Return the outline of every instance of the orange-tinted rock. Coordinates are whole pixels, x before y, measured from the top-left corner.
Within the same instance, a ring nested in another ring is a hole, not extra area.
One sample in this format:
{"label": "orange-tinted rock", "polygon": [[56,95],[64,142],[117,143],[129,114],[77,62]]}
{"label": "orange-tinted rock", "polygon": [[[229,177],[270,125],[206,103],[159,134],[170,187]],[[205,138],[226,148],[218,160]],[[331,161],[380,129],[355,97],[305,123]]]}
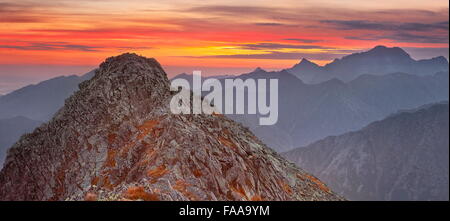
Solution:
{"label": "orange-tinted rock", "polygon": [[[256,138],[248,129],[222,115],[175,115],[170,112],[169,104],[173,94],[169,89],[169,80],[159,64],[153,59],[149,59],[132,54],[125,54],[116,57],[108,58],[100,67],[93,78],[80,84],[80,90],[66,100],[65,105],[48,123],[42,125],[33,132],[22,137],[10,150],[4,167],[0,174],[0,200],[85,200],[88,194],[95,192],[97,200],[342,200],[309,176],[302,170],[282,158]],[[300,175],[303,179],[296,178],[296,174]]]}

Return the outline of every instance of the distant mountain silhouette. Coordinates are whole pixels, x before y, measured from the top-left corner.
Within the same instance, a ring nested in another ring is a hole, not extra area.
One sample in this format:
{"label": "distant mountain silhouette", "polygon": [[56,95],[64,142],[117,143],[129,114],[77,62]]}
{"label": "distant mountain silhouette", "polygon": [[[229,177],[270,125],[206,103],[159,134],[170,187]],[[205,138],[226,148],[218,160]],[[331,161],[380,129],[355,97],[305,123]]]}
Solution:
{"label": "distant mountain silhouette", "polygon": [[322,71],[322,67],[310,61],[305,58],[303,58],[300,63],[296,64],[292,68],[288,69],[287,70],[291,73],[300,78],[302,81],[307,82],[314,82],[316,77],[316,75],[320,75]]}
{"label": "distant mountain silhouette", "polygon": [[448,62],[445,57],[441,56],[429,59],[419,60],[414,60],[402,49],[398,47],[389,48],[384,46],[378,46],[366,52],[351,54],[340,59],[336,59],[332,62],[322,67],[315,64],[304,59],[298,64],[287,70],[307,83],[313,84],[323,82],[335,78],[347,82],[355,79],[359,76],[367,74],[376,75],[383,75],[398,72],[413,74],[421,76],[430,75],[443,71],[449,71]]}
{"label": "distant mountain silhouette", "polygon": [[399,110],[413,108],[425,104],[444,100],[448,100],[449,77],[448,72],[442,72],[429,76],[419,76],[402,73],[397,73],[380,76],[368,75],[363,75],[352,81],[345,83],[336,79],[313,85],[306,84],[286,71],[276,72],[268,72],[261,70],[234,77],[244,79],[250,78],[257,79],[279,79],[279,115],[278,122],[271,126],[260,126],[258,122],[259,115],[228,115],[233,119],[242,123],[247,126],[265,143],[279,151],[284,151],[316,141],[327,136],[340,134],[350,131],[359,129],[373,121],[382,119],[390,114]]}
{"label": "distant mountain silhouette", "polygon": [[305,147],[298,148],[282,154],[288,159],[317,176],[328,184],[338,193],[351,200],[449,200],[449,106],[446,102],[400,112],[392,115],[383,120],[372,123],[359,131],[351,132],[342,135],[328,137]]}
{"label": "distant mountain silhouette", "polygon": [[0,119],[0,169],[2,168],[4,160],[6,156],[7,149],[11,147],[19,138],[22,134],[32,132],[32,130],[41,124],[42,122],[37,121],[29,119],[25,117],[15,117],[8,119]]}
{"label": "distant mountain silhouette", "polygon": [[[187,80],[190,84],[191,86],[192,84],[192,74],[182,73],[173,77],[171,80],[174,79],[183,79]],[[227,78],[234,77],[233,75],[223,75],[207,76],[203,76],[202,74],[202,81],[203,81],[210,78],[223,79]]]}
{"label": "distant mountain silhouette", "polygon": [[92,71],[82,76],[78,76],[74,75],[70,76],[63,76],[50,79],[39,83],[35,85],[30,85],[22,88],[0,97],[0,119],[10,118],[18,116],[23,116],[35,120],[42,121],[46,121],[64,104],[64,100],[72,94],[78,89],[78,84],[92,77],[94,72]]}

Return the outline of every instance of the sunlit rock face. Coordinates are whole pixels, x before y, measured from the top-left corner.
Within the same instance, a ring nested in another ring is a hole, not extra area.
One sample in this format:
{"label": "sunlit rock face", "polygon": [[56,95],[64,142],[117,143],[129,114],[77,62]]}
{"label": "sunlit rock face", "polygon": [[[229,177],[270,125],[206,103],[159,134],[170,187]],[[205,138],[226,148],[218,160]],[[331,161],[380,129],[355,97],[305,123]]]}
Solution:
{"label": "sunlit rock face", "polygon": [[173,95],[166,74],[157,61],[133,54],[124,54],[119,56],[108,58],[96,72],[93,78],[80,84],[80,90],[66,100],[65,104],[48,123],[43,124],[32,133],[24,136],[10,149],[3,169],[0,173],[0,200],[342,200],[322,182],[283,159],[272,150],[259,141],[249,130],[221,115],[175,115],[170,112],[169,103]]}

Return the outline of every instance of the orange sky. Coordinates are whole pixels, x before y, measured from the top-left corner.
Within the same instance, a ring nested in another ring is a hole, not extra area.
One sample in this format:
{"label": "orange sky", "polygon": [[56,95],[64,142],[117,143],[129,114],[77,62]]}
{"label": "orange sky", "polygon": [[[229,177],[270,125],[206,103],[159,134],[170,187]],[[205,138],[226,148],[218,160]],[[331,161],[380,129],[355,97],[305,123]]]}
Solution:
{"label": "orange sky", "polygon": [[0,94],[2,91],[2,76],[20,75],[25,76],[30,73],[16,73],[12,67],[6,74],[1,66],[16,67],[29,65],[48,66],[96,66],[107,57],[125,52],[134,52],[158,59],[163,66],[179,71],[184,69],[173,67],[207,68],[219,70],[238,70],[260,66],[269,69],[277,69],[290,67],[304,57],[321,64],[350,53],[368,49],[376,45],[397,46],[404,47],[415,59],[441,55],[448,57],[448,0],[389,0],[367,1],[341,0],[315,0],[241,1],[233,0],[223,1],[179,0],[157,1],[129,0],[125,1],[107,0],[96,1],[82,0],[75,1],[61,0],[20,1],[0,0]]}

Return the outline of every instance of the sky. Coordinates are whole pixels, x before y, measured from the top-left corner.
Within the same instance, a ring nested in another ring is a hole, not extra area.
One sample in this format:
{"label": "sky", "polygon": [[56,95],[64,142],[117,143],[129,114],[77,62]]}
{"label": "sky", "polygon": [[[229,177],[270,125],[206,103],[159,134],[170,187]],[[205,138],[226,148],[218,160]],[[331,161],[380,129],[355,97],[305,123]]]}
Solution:
{"label": "sky", "polygon": [[415,60],[443,55],[448,58],[449,38],[449,4],[447,0],[378,0],[374,1],[358,0],[285,0],[272,1],[252,0],[229,0],[225,1],[211,0],[168,0],[164,1],[132,0],[123,1],[115,0],[38,0],[0,0],[0,94],[4,94],[25,85],[60,75],[83,74],[98,66],[105,58],[127,52],[133,52],[149,57],[154,57],[161,63],[170,76],[194,70],[202,70],[205,75],[242,73],[260,67],[270,70],[287,68],[306,58],[321,65],[351,53],[363,51],[378,45],[403,47]]}

